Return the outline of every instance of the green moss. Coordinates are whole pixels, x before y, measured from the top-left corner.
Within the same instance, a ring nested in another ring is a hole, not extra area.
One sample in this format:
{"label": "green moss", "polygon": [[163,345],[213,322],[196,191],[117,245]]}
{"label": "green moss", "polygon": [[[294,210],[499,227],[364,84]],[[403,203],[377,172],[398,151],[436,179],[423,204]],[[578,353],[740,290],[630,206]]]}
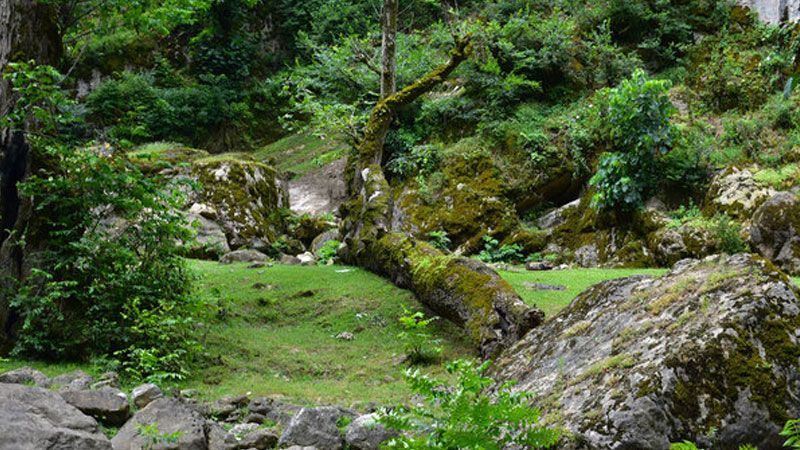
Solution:
{"label": "green moss", "polygon": [[629,368],[635,366],[636,360],[630,354],[624,353],[611,356],[593,364],[584,371],[571,380],[570,384],[574,385],[593,377],[603,374],[618,368]]}

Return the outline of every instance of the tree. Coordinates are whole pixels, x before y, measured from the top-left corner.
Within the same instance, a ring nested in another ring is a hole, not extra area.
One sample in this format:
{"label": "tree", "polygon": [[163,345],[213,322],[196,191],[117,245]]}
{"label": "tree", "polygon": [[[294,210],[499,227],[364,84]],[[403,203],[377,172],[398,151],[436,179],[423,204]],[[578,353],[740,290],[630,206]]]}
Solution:
{"label": "tree", "polygon": [[419,299],[438,314],[464,326],[484,357],[490,357],[517,340],[544,319],[540,310],[526,306],[510,285],[484,264],[470,259],[446,255],[428,244],[392,231],[393,194],[383,172],[383,155],[385,139],[398,112],[445,81],[472,54],[471,35],[454,35],[454,44],[449,54],[449,59],[403,89],[390,94],[396,66],[393,39],[397,18],[396,0],[386,0],[384,11],[384,40],[382,60],[382,96],[371,112],[362,136],[357,145],[357,154],[348,161],[346,176],[350,200],[342,206],[344,243],[345,247],[341,252],[344,259],[390,278],[396,285],[412,290]]}

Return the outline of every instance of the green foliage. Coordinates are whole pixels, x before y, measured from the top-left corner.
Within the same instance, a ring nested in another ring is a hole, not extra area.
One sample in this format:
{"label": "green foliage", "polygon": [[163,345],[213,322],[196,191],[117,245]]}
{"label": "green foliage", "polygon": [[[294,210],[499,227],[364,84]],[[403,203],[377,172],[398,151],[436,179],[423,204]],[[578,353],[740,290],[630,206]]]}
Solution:
{"label": "green foliage", "polygon": [[786,422],[784,427],[780,434],[783,437],[787,438],[783,445],[786,447],[794,449],[800,449],[800,419],[794,419]]}
{"label": "green foliage", "polygon": [[656,187],[659,176],[659,158],[668,152],[672,145],[675,130],[670,121],[674,108],[667,95],[670,85],[668,81],[648,79],[644,71],[637,71],[631,78],[609,92],[608,120],[609,136],[615,151],[601,155],[596,174],[591,178],[591,184],[596,190],[593,200],[594,205],[604,209],[617,208],[624,211],[630,211],[639,208]]}
{"label": "green foliage", "polygon": [[171,444],[176,444],[185,433],[181,431],[177,431],[172,433],[163,433],[160,431],[157,423],[147,424],[137,424],[136,433],[144,439],[143,450],[152,450],[160,446]]}
{"label": "green foliage", "polygon": [[691,202],[687,205],[680,205],[679,208],[669,213],[670,220],[666,227],[670,228],[677,228],[683,225],[703,218],[701,210],[694,202]]}
{"label": "green foliage", "polygon": [[[121,359],[125,368],[137,378],[152,376],[167,378],[184,376],[199,346],[193,336],[197,313],[202,309],[192,295],[192,276],[180,256],[177,242],[190,240],[192,236],[183,214],[179,212],[186,199],[177,186],[157,178],[148,178],[125,159],[107,154],[107,148],[78,148],[63,144],[59,130],[72,119],[59,102],[66,97],[59,93],[53,69],[16,66],[20,71],[8,76],[18,81],[14,88],[26,93],[16,107],[25,113],[10,115],[21,119],[33,113],[37,125],[30,136],[34,158],[41,163],[19,187],[21,196],[32,199],[36,217],[48,218],[46,222],[29,227],[22,239],[24,243],[40,247],[31,275],[22,280],[10,295],[12,308],[22,319],[13,354],[33,357],[85,359],[95,355],[115,355]],[[141,352],[149,352],[148,358],[141,358]]]}
{"label": "green foliage", "polygon": [[428,233],[429,243],[436,248],[443,251],[449,251],[452,243],[446,231],[433,231]]}
{"label": "green foliage", "polygon": [[434,362],[440,358],[442,351],[441,340],[434,338],[429,326],[439,318],[435,317],[431,318],[426,318],[423,312],[419,311],[414,312],[404,307],[404,315],[398,320],[404,330],[397,335],[404,347],[406,359],[411,365],[430,363]]}
{"label": "green foliage", "polygon": [[735,254],[750,251],[749,245],[743,238],[740,224],[724,214],[719,214],[714,219],[714,228],[715,234],[719,242],[719,250],[728,254]]}
{"label": "green foliage", "polygon": [[319,264],[324,265],[330,261],[337,256],[338,250],[341,243],[337,240],[331,240],[326,242],[320,249],[318,253]]}
{"label": "green foliage", "polygon": [[413,391],[425,398],[425,403],[412,407],[400,406],[381,415],[380,421],[389,428],[401,431],[403,435],[389,440],[383,446],[388,449],[454,449],[499,450],[513,446],[521,446],[527,448],[549,448],[556,445],[560,434],[539,424],[540,412],[529,404],[531,399],[529,394],[522,392],[514,392],[509,384],[502,385],[494,395],[487,394],[486,389],[493,385],[495,381],[483,375],[491,363],[487,362],[479,366],[472,362],[460,360],[447,365],[447,371],[457,378],[455,385],[449,385],[443,381],[423,375],[416,371],[409,370],[405,376]]}
{"label": "green foliage", "polygon": [[507,244],[500,246],[498,240],[488,235],[483,237],[484,249],[479,253],[478,257],[481,261],[489,263],[504,262],[520,262],[524,260],[524,257],[522,253],[523,247],[518,244]]}

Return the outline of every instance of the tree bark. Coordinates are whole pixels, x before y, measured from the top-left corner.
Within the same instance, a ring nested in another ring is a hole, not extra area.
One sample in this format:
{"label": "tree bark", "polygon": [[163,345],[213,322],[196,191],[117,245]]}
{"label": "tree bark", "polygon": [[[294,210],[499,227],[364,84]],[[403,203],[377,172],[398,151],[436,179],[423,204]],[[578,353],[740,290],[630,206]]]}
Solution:
{"label": "tree bark", "polygon": [[[14,319],[8,305],[12,290],[18,281],[25,278],[29,273],[35,248],[40,248],[44,243],[38,240],[32,224],[38,221],[33,216],[32,200],[20,197],[17,187],[39,163],[34,159],[25,135],[27,127],[20,130],[0,129],[0,350],[8,343]],[[62,43],[53,6],[40,3],[34,0],[0,0],[0,74],[4,71],[9,62],[33,60],[43,65],[58,65],[62,52]],[[8,83],[0,79],[0,116],[8,114],[13,108],[16,100]]]}
{"label": "tree bark", "polygon": [[384,99],[396,92],[396,40],[398,24],[398,0],[384,0],[382,20],[382,61],[381,84],[381,99]]}
{"label": "tree bark", "polygon": [[392,121],[397,112],[444,81],[471,53],[470,36],[457,40],[448,60],[409,86],[380,100],[373,110],[358,148],[358,155],[348,165],[350,171],[347,175],[350,198],[342,207],[344,245],[340,252],[344,260],[387,277],[400,287],[410,289],[423,304],[442,316],[464,327],[483,357],[490,357],[521,338],[529,330],[543,321],[544,315],[540,310],[528,307],[508,283],[483,263],[465,258],[446,255],[427,244],[391,231],[394,197],[382,170],[383,146]]}

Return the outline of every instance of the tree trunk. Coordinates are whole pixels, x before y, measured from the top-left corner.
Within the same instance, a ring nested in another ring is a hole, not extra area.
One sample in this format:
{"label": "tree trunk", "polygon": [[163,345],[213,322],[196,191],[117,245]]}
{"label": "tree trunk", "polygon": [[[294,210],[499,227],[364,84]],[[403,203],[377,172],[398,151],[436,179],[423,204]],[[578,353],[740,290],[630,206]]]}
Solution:
{"label": "tree trunk", "polygon": [[382,20],[382,61],[381,84],[381,99],[384,99],[396,92],[396,40],[398,24],[398,0],[384,0]]}
{"label": "tree trunk", "polygon": [[[9,312],[8,301],[14,286],[29,273],[34,249],[39,248],[45,243],[36,240],[36,233],[32,231],[33,209],[30,199],[20,198],[16,185],[29,175],[32,167],[36,167],[39,163],[33,160],[31,151],[25,137],[25,130],[0,129],[0,351],[8,340],[14,320],[13,314]],[[34,0],[0,0],[0,74],[4,71],[9,62],[33,60],[40,64],[57,65],[61,56],[62,44],[56,21],[56,14],[53,6],[40,3]],[[6,115],[14,107],[15,99],[7,82],[0,80],[0,116]],[[25,234],[25,240],[20,239]]]}
{"label": "tree trunk", "polygon": [[392,231],[393,193],[383,173],[381,165],[384,141],[393,119],[397,112],[444,81],[471,54],[470,36],[457,41],[448,61],[402,90],[380,100],[373,110],[358,148],[357,160],[350,160],[347,177],[350,200],[342,206],[342,231],[345,245],[340,253],[344,260],[388,277],[397,285],[412,290],[421,302],[440,315],[466,328],[468,335],[478,346],[483,357],[490,357],[519,339],[529,330],[543,321],[544,315],[539,309],[527,307],[512,287],[490,268],[479,262],[465,258],[446,255],[425,243]]}

